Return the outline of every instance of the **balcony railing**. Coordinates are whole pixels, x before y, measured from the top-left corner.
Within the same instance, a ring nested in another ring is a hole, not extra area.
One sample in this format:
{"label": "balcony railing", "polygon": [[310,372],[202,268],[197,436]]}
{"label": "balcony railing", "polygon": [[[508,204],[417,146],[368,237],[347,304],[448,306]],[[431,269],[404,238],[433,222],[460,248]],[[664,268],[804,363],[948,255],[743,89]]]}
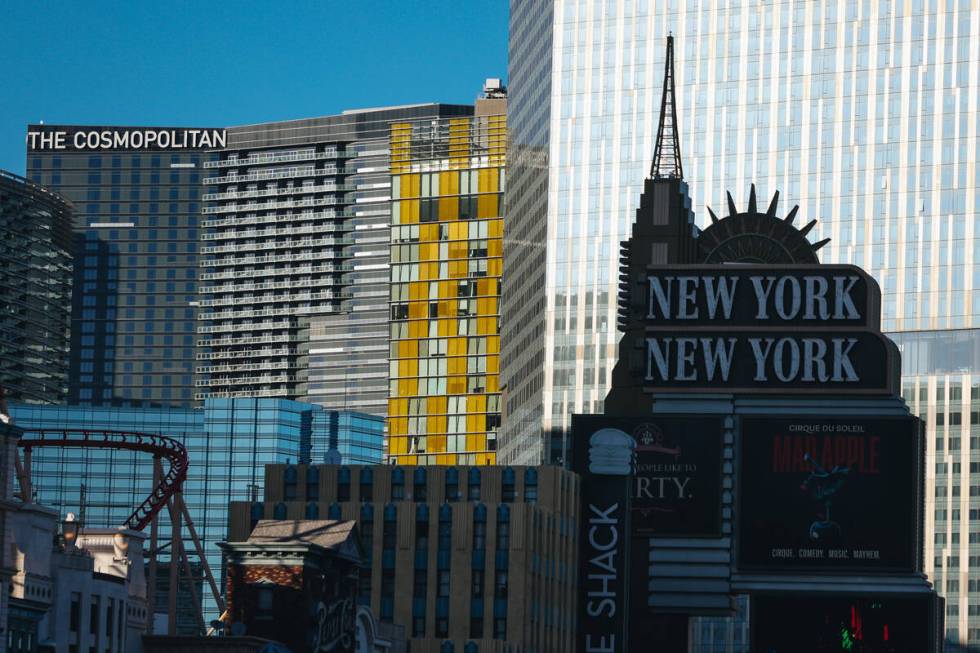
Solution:
{"label": "balcony railing", "polygon": [[255,344],[278,343],[291,343],[296,339],[288,334],[268,334],[266,335],[239,337],[238,338],[230,337],[211,339],[200,339],[196,342],[198,347],[214,347],[235,346]]}
{"label": "balcony railing", "polygon": [[[196,360],[220,360],[240,358],[258,358],[295,355],[295,351],[288,348],[281,348],[277,349],[268,348],[264,349],[236,350],[229,350],[196,354]],[[214,345],[214,340],[208,343]]]}
{"label": "balcony railing", "polygon": [[318,234],[330,233],[341,230],[330,228],[334,225],[310,224],[303,226],[287,226],[275,228],[268,228],[256,230],[212,232],[202,234],[201,240],[223,240],[285,236],[308,234]]}
{"label": "balcony railing", "polygon": [[233,174],[217,177],[208,177],[203,180],[205,184],[244,183],[258,181],[281,179],[314,177],[344,174],[351,174],[357,171],[351,168],[332,166],[318,168],[311,166],[294,167],[271,170],[265,170],[252,172],[243,175]]}
{"label": "balcony railing", "polygon": [[297,381],[297,377],[293,375],[284,374],[274,376],[270,375],[262,376],[232,377],[221,377],[204,380],[199,380],[194,384],[198,387],[217,387],[233,385],[255,385],[279,383],[289,383]]}
{"label": "balcony railing", "polygon": [[[206,281],[230,279],[253,278],[258,275],[265,276],[301,275],[306,274],[317,274],[350,271],[354,268],[352,262],[347,262],[337,265],[330,264],[313,266],[309,265],[285,268],[264,268],[260,270],[228,270],[217,273],[206,273],[199,275],[199,280]],[[200,288],[199,293],[211,292],[205,288]]]}
{"label": "balcony railing", "polygon": [[[202,313],[199,317],[199,321],[210,321],[244,319],[292,315],[304,315],[318,313],[331,313],[330,307],[318,306],[300,306],[298,307],[255,309],[247,309],[235,311],[224,311],[208,313]],[[338,301],[344,298],[342,293],[315,293],[303,299],[298,299],[295,301]],[[274,303],[283,299],[268,298],[267,303]]]}
{"label": "balcony railing", "polygon": [[317,247],[334,247],[353,243],[353,238],[339,237],[341,238],[326,237],[317,239],[305,238],[297,240],[250,242],[239,242],[234,244],[205,247],[200,248],[199,254],[241,253],[251,251],[259,251],[281,249],[301,249]]}
{"label": "balcony railing", "polygon": [[[307,301],[333,300],[344,297],[341,291],[322,291],[316,292],[295,293],[289,294],[278,293],[253,296],[232,296],[198,301],[201,307],[237,306],[276,303],[291,303]],[[327,287],[338,284],[322,284]],[[221,319],[219,318],[206,318],[210,319]],[[205,319],[202,314],[201,319]],[[311,287],[307,284],[306,288]]]}
{"label": "balcony railing", "polygon": [[273,389],[232,391],[226,391],[195,393],[195,400],[202,401],[207,399],[224,398],[251,398],[274,397],[287,397],[292,394],[289,388],[277,388]]}
{"label": "balcony railing", "polygon": [[234,365],[200,366],[196,367],[196,374],[232,373],[241,372],[268,371],[288,369],[292,366],[290,361],[284,360],[279,361],[270,361],[259,363],[249,363]]}
{"label": "balcony railing", "polygon": [[[309,289],[315,287],[341,285],[342,281],[338,278],[330,278],[314,280],[309,278],[299,278],[283,281],[271,281],[258,283],[240,284],[228,284],[217,286],[200,287],[198,291],[200,295],[216,295],[242,293],[250,293],[267,290],[282,290]],[[199,300],[199,306],[208,306],[221,305],[221,303],[234,304],[243,304],[243,298],[237,297],[232,297],[217,303],[212,303],[218,300]],[[288,300],[289,295],[277,295],[275,301],[281,301]],[[244,301],[251,303],[257,301],[255,297],[248,297]],[[252,277],[256,275],[255,271],[251,271]]]}
{"label": "balcony railing", "polygon": [[203,168],[217,168],[272,164],[279,163],[340,158],[352,158],[357,156],[357,152],[350,149],[333,148],[318,152],[275,152],[250,155],[244,158],[231,157],[217,161],[205,161]]}
{"label": "balcony railing", "polygon": [[297,327],[292,321],[286,320],[281,321],[252,322],[244,323],[229,323],[197,327],[197,333],[202,334],[243,331],[268,331],[278,329],[293,329]]}
{"label": "balcony railing", "polygon": [[216,268],[234,266],[272,264],[308,261],[319,261],[325,258],[333,258],[338,259],[343,256],[339,253],[335,253],[328,257],[327,252],[319,251],[293,254],[239,257],[224,257],[205,261],[204,266]]}
{"label": "balcony railing", "polygon": [[336,184],[327,184],[271,188],[221,192],[217,193],[210,193],[203,195],[202,200],[207,202],[237,199],[284,196],[303,194],[311,194],[331,192],[344,192],[357,189],[354,184]]}
{"label": "balcony railing", "polygon": [[[275,223],[282,222],[290,224],[311,221],[334,220],[347,217],[344,212],[333,209],[322,211],[304,211],[300,213],[264,213],[260,215],[250,215],[216,219],[203,221],[202,227],[206,228],[233,227]],[[348,220],[342,220],[326,225],[322,225],[323,230],[349,230],[353,227]],[[236,232],[222,232],[218,234],[203,234],[204,239],[215,238],[232,237]],[[260,211],[267,210],[258,204],[255,210]]]}

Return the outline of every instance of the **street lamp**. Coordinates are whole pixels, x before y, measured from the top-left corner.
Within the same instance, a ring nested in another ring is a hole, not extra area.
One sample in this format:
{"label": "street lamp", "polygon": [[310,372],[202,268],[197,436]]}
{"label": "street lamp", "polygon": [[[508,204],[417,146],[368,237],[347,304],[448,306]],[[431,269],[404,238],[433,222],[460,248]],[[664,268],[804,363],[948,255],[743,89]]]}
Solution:
{"label": "street lamp", "polygon": [[62,523],[62,533],[64,540],[66,550],[72,550],[76,547],[76,543],[80,528],[80,523],[78,522],[74,513],[68,512]]}

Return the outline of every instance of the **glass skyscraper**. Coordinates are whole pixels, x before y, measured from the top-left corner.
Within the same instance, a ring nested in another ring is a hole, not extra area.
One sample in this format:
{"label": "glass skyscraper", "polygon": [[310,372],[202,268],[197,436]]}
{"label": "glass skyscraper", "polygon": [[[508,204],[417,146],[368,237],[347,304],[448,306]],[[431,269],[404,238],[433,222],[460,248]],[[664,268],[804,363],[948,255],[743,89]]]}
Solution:
{"label": "glass skyscraper", "polygon": [[820,220],[809,238],[832,240],[819,252],[823,263],[854,263],[872,272],[883,289],[883,327],[902,348],[905,398],[929,425],[927,460],[926,572],[946,598],[949,646],[980,646],[980,531],[980,331],[980,237],[974,225],[978,209],[980,121],[980,8],[966,0],[941,3],[883,1],[751,3],[749,2],[511,1],[510,122],[512,137],[506,229],[502,372],[506,398],[500,461],[525,465],[557,457],[572,413],[601,411],[619,338],[615,327],[619,243],[627,237],[653,151],[661,95],[666,35],[674,34],[677,106],[684,168],[699,223],[707,221],[706,206],[723,207],[728,189],[739,207],[746,205],[751,182],[765,199],[779,189],[783,205],[800,204],[800,218]]}
{"label": "glass skyscraper", "polygon": [[224,130],[175,128],[30,125],[27,136],[27,177],[69,199],[75,205],[74,280],[71,326],[69,403],[86,405],[189,406],[193,403],[198,239],[203,151],[224,144]]}
{"label": "glass skyscraper", "polygon": [[55,403],[66,399],[68,384],[68,353],[72,281],[72,206],[62,198],[24,178],[0,170],[0,384],[9,400],[44,403]]}

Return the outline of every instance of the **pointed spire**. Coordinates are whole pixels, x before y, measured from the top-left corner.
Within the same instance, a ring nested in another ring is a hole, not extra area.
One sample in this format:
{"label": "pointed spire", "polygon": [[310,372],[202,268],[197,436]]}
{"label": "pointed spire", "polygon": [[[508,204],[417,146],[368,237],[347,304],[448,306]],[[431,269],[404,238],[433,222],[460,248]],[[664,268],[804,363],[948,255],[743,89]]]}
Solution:
{"label": "pointed spire", "polygon": [[739,213],[736,206],[734,201],[729,191],[726,191],[727,201],[730,216],[735,216]]}
{"label": "pointed spire", "polygon": [[673,38],[670,34],[667,39],[667,47],[663,90],[658,131],[656,139],[654,156],[651,168],[651,177],[665,177],[683,179],[683,174],[680,150],[679,135],[677,127],[677,118],[673,64]]}
{"label": "pointed spire", "polygon": [[799,209],[799,205],[795,205],[790,211],[784,220],[788,224],[792,224],[794,220]]}
{"label": "pointed spire", "polygon": [[771,218],[775,218],[778,205],[779,194],[779,190],[776,190],[767,211],[767,215]]}

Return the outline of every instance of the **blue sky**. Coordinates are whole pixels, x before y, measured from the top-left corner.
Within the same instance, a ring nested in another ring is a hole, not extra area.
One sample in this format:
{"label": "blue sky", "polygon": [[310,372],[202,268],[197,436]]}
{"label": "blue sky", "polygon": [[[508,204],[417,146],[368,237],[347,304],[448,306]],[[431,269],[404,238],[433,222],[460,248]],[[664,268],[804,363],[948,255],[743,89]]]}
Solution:
{"label": "blue sky", "polygon": [[224,126],[332,114],[344,109],[430,101],[472,103],[486,77],[506,77],[508,0],[356,0],[309,2],[276,1],[126,2],[28,2],[24,0],[0,0],[0,167],[23,175],[27,123],[174,126]]}

